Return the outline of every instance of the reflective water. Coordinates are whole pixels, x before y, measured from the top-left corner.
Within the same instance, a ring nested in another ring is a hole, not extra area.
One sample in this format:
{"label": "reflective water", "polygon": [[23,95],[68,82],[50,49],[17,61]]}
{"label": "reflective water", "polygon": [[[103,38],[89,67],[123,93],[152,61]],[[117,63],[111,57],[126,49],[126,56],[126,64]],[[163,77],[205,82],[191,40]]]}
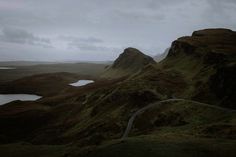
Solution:
{"label": "reflective water", "polygon": [[78,87],[79,86],[83,86],[91,83],[95,83],[94,82],[93,80],[80,80],[74,83],[69,84],[72,86]]}
{"label": "reflective water", "polygon": [[25,101],[34,101],[41,98],[41,96],[28,94],[0,94],[0,105],[2,105],[8,103],[12,101],[18,100]]}
{"label": "reflective water", "polygon": [[13,69],[17,69],[13,67],[0,67],[0,70],[4,70]]}

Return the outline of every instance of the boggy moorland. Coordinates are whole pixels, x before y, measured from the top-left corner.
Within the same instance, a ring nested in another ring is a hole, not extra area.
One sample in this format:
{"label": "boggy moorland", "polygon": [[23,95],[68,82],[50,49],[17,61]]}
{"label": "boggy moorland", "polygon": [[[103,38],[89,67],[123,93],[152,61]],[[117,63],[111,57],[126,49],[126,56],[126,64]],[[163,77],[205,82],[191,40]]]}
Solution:
{"label": "boggy moorland", "polygon": [[[236,102],[236,32],[226,29],[206,29],[193,32],[192,36],[181,37],[173,42],[165,59],[157,62],[151,57],[134,48],[127,48],[112,64],[104,65],[94,74],[88,73],[80,74],[65,70],[36,74],[0,82],[0,94],[16,94],[20,93],[40,95],[44,97],[36,101],[16,101],[0,106],[0,156],[11,157],[31,156],[42,157],[82,157],[135,156],[139,157],[148,156],[157,156],[166,157],[179,156],[183,157],[206,156],[233,157],[236,153]],[[84,79],[92,80],[96,82],[80,87],[73,87],[68,84]],[[133,124],[129,126],[128,121],[133,117]],[[130,127],[128,133],[124,136],[126,128]]]}

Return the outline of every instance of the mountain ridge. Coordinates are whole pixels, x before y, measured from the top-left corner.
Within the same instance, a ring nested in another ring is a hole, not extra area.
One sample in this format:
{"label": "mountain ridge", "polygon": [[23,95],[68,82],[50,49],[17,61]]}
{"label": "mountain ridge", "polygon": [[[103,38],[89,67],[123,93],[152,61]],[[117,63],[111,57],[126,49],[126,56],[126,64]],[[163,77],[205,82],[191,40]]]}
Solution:
{"label": "mountain ridge", "polygon": [[[134,70],[128,66],[133,60],[123,61],[123,56],[115,64],[114,68],[119,70],[118,77],[124,69],[124,77],[117,79],[109,79],[99,80],[92,84],[82,87],[60,88],[60,92],[46,97],[34,102],[26,102],[16,101],[0,107],[0,119],[3,129],[0,129],[0,143],[8,143],[13,148],[15,143],[21,141],[39,145],[63,145],[67,156],[91,156],[95,157],[104,156],[129,156],[131,152],[141,157],[149,155],[154,156],[189,156],[195,156],[200,152],[207,157],[216,155],[224,157],[227,152],[230,157],[235,155],[236,136],[236,112],[231,112],[235,107],[235,68],[235,44],[234,32],[221,30],[218,34],[216,29],[212,30],[196,31],[193,36],[179,38],[173,42],[166,58],[158,63],[142,65],[138,62],[139,67],[134,63]],[[146,107],[152,103],[157,104],[141,113],[136,117],[128,136],[122,142],[120,139],[125,131],[128,121],[136,111]],[[21,78],[25,83],[37,81],[37,77]],[[137,49],[131,49],[136,52],[128,52],[122,55],[137,56]],[[181,99],[189,101],[173,102],[164,101]],[[130,69],[129,74],[125,72],[124,67]],[[47,73],[43,78],[52,78]],[[158,102],[166,102],[162,105],[158,105]],[[213,144],[215,149],[211,148]]]}
{"label": "mountain ridge", "polygon": [[114,62],[107,70],[103,75],[105,77],[120,77],[124,76],[131,75],[137,72],[149,64],[154,64],[156,63],[153,58],[147,55],[146,55],[137,49],[130,47],[124,50]]}

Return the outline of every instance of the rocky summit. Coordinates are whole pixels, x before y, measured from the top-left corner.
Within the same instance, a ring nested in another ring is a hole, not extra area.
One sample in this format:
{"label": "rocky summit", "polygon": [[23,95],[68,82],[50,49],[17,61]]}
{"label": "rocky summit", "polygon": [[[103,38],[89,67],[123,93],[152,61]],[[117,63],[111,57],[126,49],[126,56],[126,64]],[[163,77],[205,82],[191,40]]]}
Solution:
{"label": "rocky summit", "polygon": [[138,71],[142,69],[146,66],[150,64],[154,64],[156,63],[153,58],[147,55],[146,55],[137,49],[133,48],[126,48],[123,53],[120,54],[118,58],[117,58],[109,69],[105,72],[104,76],[111,77],[119,77],[128,75],[133,74]]}
{"label": "rocky summit", "polygon": [[149,56],[144,54],[140,51],[138,49],[132,48],[126,48],[123,53],[117,58],[112,66],[113,69],[129,69],[135,71],[142,69],[145,66],[149,64],[155,64],[155,62],[152,57]]}
{"label": "rocky summit", "polygon": [[[236,105],[236,83],[236,39],[235,32],[227,29],[207,29],[205,30],[195,31],[192,35],[179,38],[173,41],[167,56],[160,62],[156,63],[153,59],[134,48],[128,48],[100,75],[90,76],[68,73],[54,73],[40,74],[26,77],[0,84],[0,92],[7,94],[11,92],[18,93],[25,92],[25,93],[42,95],[43,97],[36,101],[16,101],[0,106],[0,154],[7,157],[35,156],[66,157],[112,157],[129,156],[144,157],[148,156],[153,157],[157,156],[170,157],[174,156],[189,157],[199,156],[208,157],[214,156],[221,157],[234,157],[236,152]],[[77,79],[93,79],[94,83],[79,87],[68,86]],[[11,155],[14,148],[15,154]]]}
{"label": "rocky summit", "polygon": [[228,29],[206,29],[204,30],[196,31],[190,36],[182,37],[173,42],[170,50],[168,55],[166,59],[162,64],[163,65],[162,69],[170,69],[178,71],[186,76],[183,76],[188,79],[188,88],[192,88],[187,92],[192,99],[193,99],[223,106],[227,106],[232,108],[236,108],[235,103],[236,94],[235,91],[236,85],[234,80],[236,80],[236,32]]}

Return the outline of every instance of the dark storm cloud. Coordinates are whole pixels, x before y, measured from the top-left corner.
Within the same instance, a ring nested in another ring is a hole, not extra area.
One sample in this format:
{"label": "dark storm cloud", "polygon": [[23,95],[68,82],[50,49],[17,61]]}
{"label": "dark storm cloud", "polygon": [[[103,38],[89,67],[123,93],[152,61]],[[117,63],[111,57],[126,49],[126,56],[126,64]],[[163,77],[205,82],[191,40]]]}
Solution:
{"label": "dark storm cloud", "polygon": [[44,38],[36,36],[35,35],[31,33],[21,29],[9,28],[3,28],[1,31],[0,37],[0,41],[5,42],[12,43],[23,44],[27,44],[40,46],[47,47],[51,47],[51,43],[49,39],[48,38]]}
{"label": "dark storm cloud", "polygon": [[[99,58],[104,60],[113,59],[126,47],[136,47],[150,55],[161,53],[177,38],[184,35],[189,35],[195,30],[214,27],[224,27],[236,30],[236,0],[138,0],[44,0],[0,0],[0,30],[2,30],[0,46],[0,56],[6,55],[4,59],[17,59],[18,51],[27,52],[27,56],[31,56],[35,58],[46,59],[50,58],[83,59],[95,60]],[[41,46],[53,46],[53,49],[39,49]],[[3,32],[6,29],[12,28],[17,29]],[[24,58],[24,53],[21,53],[21,57]],[[17,43],[19,46],[12,45]],[[12,53],[6,53],[11,51]]]}

